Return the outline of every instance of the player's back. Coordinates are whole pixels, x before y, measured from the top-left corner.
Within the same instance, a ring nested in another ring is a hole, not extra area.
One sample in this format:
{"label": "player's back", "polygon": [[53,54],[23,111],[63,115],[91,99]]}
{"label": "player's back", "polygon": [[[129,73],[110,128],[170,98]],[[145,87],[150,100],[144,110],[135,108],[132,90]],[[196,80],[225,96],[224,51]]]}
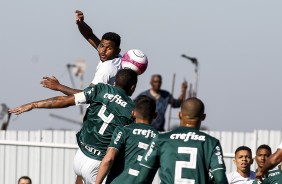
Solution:
{"label": "player's back", "polygon": [[112,139],[111,143],[108,147],[113,147],[119,150],[119,154],[112,168],[110,174],[109,172],[107,183],[115,183],[119,184],[120,183],[129,184],[134,183],[138,174],[140,170],[140,166],[139,162],[141,161],[143,155],[148,148],[152,139],[155,138],[158,133],[159,132],[150,125],[141,123],[135,123],[122,128],[118,128],[115,132],[116,133],[115,140]]}
{"label": "player's back", "polygon": [[123,89],[105,84],[98,84],[93,87],[89,87],[84,90],[84,93],[86,97],[86,102],[90,104],[85,115],[84,120],[83,127],[77,135],[78,143],[83,153],[92,158],[100,160],[105,156],[106,150],[111,139],[112,134],[117,126],[123,126],[127,124],[132,123],[132,119],[131,114],[134,106],[134,102],[127,95]]}
{"label": "player's back", "polygon": [[[208,172],[212,164],[214,170],[217,167],[223,167],[225,170],[225,166],[222,157],[221,148],[218,140],[199,130],[186,127],[180,127],[168,133],[160,134],[155,141],[155,146],[158,147],[159,165],[160,163],[159,173],[162,183],[190,183],[188,182],[195,183],[203,184],[209,182],[209,177]],[[216,159],[212,159],[215,154],[218,155]],[[215,153],[217,149],[218,153]]]}

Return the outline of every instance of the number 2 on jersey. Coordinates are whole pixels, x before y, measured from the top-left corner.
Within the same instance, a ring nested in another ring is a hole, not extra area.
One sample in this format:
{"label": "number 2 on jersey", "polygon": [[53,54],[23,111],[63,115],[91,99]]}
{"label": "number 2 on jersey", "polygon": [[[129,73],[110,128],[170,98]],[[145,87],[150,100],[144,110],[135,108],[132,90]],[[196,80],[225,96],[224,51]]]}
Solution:
{"label": "number 2 on jersey", "polygon": [[114,117],[115,116],[111,113],[107,116],[104,114],[106,110],[106,106],[104,104],[99,111],[98,114],[98,115],[104,122],[99,131],[99,134],[103,135],[110,122],[111,122]]}
{"label": "number 2 on jersey", "polygon": [[178,147],[178,153],[181,154],[189,154],[190,156],[190,161],[176,161],[175,170],[175,174],[174,183],[177,184],[183,184],[185,183],[190,184],[194,184],[195,182],[195,180],[191,179],[187,179],[181,178],[182,174],[182,168],[194,169],[196,168],[197,156],[197,148],[187,147]]}

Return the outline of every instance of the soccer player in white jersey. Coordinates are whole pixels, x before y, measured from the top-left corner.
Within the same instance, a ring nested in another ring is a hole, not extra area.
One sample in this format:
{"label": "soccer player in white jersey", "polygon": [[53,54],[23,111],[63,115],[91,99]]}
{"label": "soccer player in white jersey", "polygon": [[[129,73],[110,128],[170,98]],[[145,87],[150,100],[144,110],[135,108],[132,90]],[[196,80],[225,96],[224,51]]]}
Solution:
{"label": "soccer player in white jersey", "polygon": [[231,184],[252,184],[255,179],[255,172],[250,170],[250,168],[253,162],[252,153],[251,149],[249,147],[245,146],[241,146],[236,149],[235,154],[234,164],[235,164],[237,168],[236,171],[233,171],[227,174],[228,183]]}
{"label": "soccer player in white jersey", "polygon": [[[92,30],[84,21],[84,16],[82,12],[77,10],[76,13],[76,22],[78,26],[79,30],[84,37],[98,52],[100,60],[96,69],[95,74],[90,86],[100,83],[104,83],[112,85],[114,84],[116,72],[121,69],[121,65],[120,44],[121,40],[119,35],[115,33],[111,32],[106,33],[103,35],[101,40],[96,37]],[[50,77],[45,76],[41,82],[43,87],[62,92],[67,95],[71,95],[82,91],[83,90],[74,89],[64,85],[59,82],[54,76]]]}

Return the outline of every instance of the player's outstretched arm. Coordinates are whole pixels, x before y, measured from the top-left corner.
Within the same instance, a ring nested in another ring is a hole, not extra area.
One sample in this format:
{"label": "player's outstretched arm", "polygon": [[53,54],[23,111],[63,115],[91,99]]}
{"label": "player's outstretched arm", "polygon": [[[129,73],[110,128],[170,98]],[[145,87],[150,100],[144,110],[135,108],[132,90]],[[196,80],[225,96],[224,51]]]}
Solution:
{"label": "player's outstretched arm", "polygon": [[97,50],[98,47],[100,43],[100,39],[94,34],[90,26],[87,25],[84,21],[84,15],[82,11],[78,10],[76,10],[75,13],[76,19],[76,23],[80,32],[87,41]]}
{"label": "player's outstretched arm", "polygon": [[110,170],[112,166],[116,156],[118,155],[118,150],[114,148],[109,147],[105,156],[102,161],[100,165],[96,179],[96,180],[95,184],[102,184],[103,181]]}
{"label": "player's outstretched arm", "polygon": [[73,95],[71,96],[60,96],[47,99],[29,103],[27,104],[22,105],[18,107],[9,109],[8,111],[9,113],[13,113],[17,115],[31,110],[35,108],[48,108],[46,109],[53,108],[64,108],[70,106],[75,105],[75,99]]}
{"label": "player's outstretched arm", "polygon": [[64,85],[60,84],[60,83],[57,78],[53,76],[49,77],[46,76],[42,78],[44,79],[39,83],[43,85],[43,87],[48,88],[52,90],[59,91],[65,94],[66,95],[72,95],[80,92],[83,90],[74,89]]}

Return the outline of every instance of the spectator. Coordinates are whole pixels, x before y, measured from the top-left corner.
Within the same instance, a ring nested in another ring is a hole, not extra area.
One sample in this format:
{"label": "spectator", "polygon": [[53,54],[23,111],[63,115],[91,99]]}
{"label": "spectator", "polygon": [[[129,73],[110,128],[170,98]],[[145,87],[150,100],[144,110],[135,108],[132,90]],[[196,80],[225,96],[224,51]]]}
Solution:
{"label": "spectator", "polygon": [[18,183],[19,184],[32,184],[32,181],[30,177],[26,176],[23,176],[19,178]]}
{"label": "spectator", "polygon": [[156,119],[152,122],[153,127],[157,129],[159,131],[164,131],[165,119],[165,115],[167,108],[169,104],[174,108],[180,107],[181,103],[185,99],[187,87],[187,83],[185,80],[182,84],[180,97],[179,95],[178,99],[174,99],[174,98],[168,91],[161,89],[162,81],[162,76],[158,74],[156,74],[151,76],[151,80],[150,83],[152,87],[152,88],[145,91],[139,94],[140,95],[144,95],[148,96],[152,98],[156,101],[156,110],[158,114]]}
{"label": "spectator", "polygon": [[252,152],[250,148],[246,146],[241,146],[237,148],[235,152],[235,157],[234,161],[233,161],[237,168],[236,171],[232,171],[232,172],[227,174],[228,182],[230,184],[243,184],[252,183],[255,179],[255,172],[250,170],[250,168],[253,162],[252,156]]}
{"label": "spectator", "polygon": [[149,183],[151,182],[155,172],[159,167],[159,176],[162,183],[182,183],[205,184],[210,182],[209,172],[211,172],[214,177],[214,182],[220,184],[227,184],[227,179],[225,173],[225,164],[223,159],[222,150],[219,140],[199,130],[202,122],[206,116],[204,112],[205,107],[202,101],[194,97],[192,97],[184,101],[181,106],[181,111],[179,112],[180,126],[174,130],[169,132],[160,134],[155,138],[153,140],[148,150],[144,155],[140,164],[142,166],[136,183]]}

